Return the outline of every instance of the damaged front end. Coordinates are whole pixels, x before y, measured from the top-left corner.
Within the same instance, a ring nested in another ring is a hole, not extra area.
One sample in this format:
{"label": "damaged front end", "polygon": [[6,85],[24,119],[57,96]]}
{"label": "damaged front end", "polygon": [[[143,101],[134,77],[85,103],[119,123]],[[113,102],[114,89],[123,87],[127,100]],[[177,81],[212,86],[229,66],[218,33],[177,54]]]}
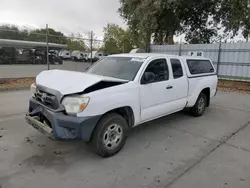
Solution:
{"label": "damaged front end", "polygon": [[41,89],[41,87],[37,87],[37,93],[30,99],[29,104],[29,111],[25,118],[28,124],[32,126],[40,132],[49,137],[53,139],[64,140],[78,139],[86,141],[89,141],[92,133],[100,117],[101,116],[83,117],[79,117],[68,115],[65,110],[60,101],[62,97],[51,90],[48,92],[49,89]]}
{"label": "damaged front end", "polygon": [[93,131],[101,115],[93,116],[78,117],[77,114],[83,111],[88,105],[90,98],[86,94],[111,87],[117,86],[128,82],[129,81],[82,73],[69,71],[55,70],[51,70],[49,71],[45,71],[39,74],[36,79],[36,85],[31,86],[32,97],[29,102],[29,111],[26,117],[26,121],[36,129],[49,137],[62,140],[77,139],[88,141],[91,137]]}

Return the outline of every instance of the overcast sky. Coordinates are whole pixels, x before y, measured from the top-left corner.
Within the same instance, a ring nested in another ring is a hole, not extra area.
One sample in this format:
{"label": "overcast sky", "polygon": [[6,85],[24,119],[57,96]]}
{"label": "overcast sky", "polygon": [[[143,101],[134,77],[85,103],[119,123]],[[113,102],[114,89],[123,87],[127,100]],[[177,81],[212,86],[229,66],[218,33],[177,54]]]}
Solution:
{"label": "overcast sky", "polygon": [[36,28],[45,27],[46,23],[51,27],[61,31],[67,34],[72,33],[86,33],[89,31],[93,30],[95,34],[99,37],[103,37],[103,27],[108,23],[115,23],[123,27],[125,27],[124,21],[120,17],[117,11],[120,5],[118,0],[0,0],[0,24],[5,23],[15,24],[21,26],[26,26]]}

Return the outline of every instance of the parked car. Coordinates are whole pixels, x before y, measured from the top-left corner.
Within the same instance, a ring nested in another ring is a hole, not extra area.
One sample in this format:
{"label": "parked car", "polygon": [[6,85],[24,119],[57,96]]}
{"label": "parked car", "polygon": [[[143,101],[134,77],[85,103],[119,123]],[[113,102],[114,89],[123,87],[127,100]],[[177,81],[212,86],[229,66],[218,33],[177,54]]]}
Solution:
{"label": "parked car", "polygon": [[[95,62],[109,55],[109,53],[96,51],[92,51],[92,62]],[[89,53],[88,56],[88,60],[90,63],[91,59],[91,53]]]}
{"label": "parked car", "polygon": [[206,109],[210,104],[210,100],[216,95],[217,81],[216,71],[210,59],[199,57],[189,57],[160,54],[155,54],[145,53],[143,54],[130,54],[112,55],[99,61],[89,68],[86,73],[58,70],[51,70],[40,73],[36,78],[36,85],[32,83],[31,90],[33,96],[29,102],[29,111],[26,117],[27,122],[39,131],[52,138],[65,140],[70,139],[80,139],[90,143],[96,152],[103,157],[108,157],[114,155],[122,149],[125,143],[128,134],[128,130],[138,125],[185,109],[189,109],[192,115],[198,117],[203,115]]}
{"label": "parked car", "polygon": [[57,52],[58,51],[50,50],[48,56],[49,54],[49,60],[50,64],[57,64],[57,63],[61,65],[62,63],[63,65],[63,61],[62,60],[60,56],[59,58],[59,56]]}
{"label": "parked car", "polygon": [[17,48],[12,47],[8,47],[0,46],[0,64],[15,64],[16,62],[16,56],[18,53],[16,49]]}
{"label": "parked car", "polygon": [[61,50],[59,53],[59,57],[64,60],[68,60],[71,59],[71,52],[67,50]]}
{"label": "parked car", "polygon": [[85,61],[86,63],[88,54],[87,52],[79,52],[76,56],[76,60],[79,61]]}
{"label": "parked car", "polygon": [[76,50],[77,51],[73,51],[71,54],[71,59],[75,61],[86,61],[86,59],[88,55],[88,53],[87,52],[83,52]]}

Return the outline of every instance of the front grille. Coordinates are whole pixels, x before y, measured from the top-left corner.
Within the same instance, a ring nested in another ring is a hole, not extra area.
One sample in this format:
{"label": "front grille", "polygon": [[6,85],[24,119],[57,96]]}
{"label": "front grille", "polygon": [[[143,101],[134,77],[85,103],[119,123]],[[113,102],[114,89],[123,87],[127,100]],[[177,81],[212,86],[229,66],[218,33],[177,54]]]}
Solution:
{"label": "front grille", "polygon": [[36,94],[36,98],[37,100],[38,101],[48,107],[54,109],[58,109],[59,107],[58,101],[55,95],[45,92],[41,90],[37,90]]}

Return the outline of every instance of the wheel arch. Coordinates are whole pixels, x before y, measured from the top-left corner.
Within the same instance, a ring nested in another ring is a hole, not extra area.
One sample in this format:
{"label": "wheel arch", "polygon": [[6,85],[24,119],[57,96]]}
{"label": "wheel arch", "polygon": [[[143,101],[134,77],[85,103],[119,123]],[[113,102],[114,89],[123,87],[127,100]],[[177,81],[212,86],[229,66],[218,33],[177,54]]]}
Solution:
{"label": "wheel arch", "polygon": [[206,106],[208,107],[210,106],[210,102],[211,88],[209,87],[205,87],[201,89],[200,89],[195,92],[190,96],[189,96],[187,100],[188,102],[186,107],[188,108],[193,107],[198,99],[199,95],[202,93],[204,93],[207,97],[207,102]]}
{"label": "wheel arch", "polygon": [[211,91],[209,87],[205,88],[199,93],[204,93],[207,97],[207,101],[205,102],[207,102],[206,106],[209,107],[210,105],[210,95]]}
{"label": "wheel arch", "polygon": [[125,106],[117,108],[116,108],[109,111],[102,115],[102,117],[107,114],[112,113],[116,113],[120,115],[125,119],[127,123],[129,128],[132,128],[133,127],[135,123],[135,119],[133,109],[129,106]]}
{"label": "wheel arch", "polygon": [[93,134],[95,131],[99,122],[100,122],[102,118],[108,114],[113,113],[115,113],[121,115],[126,121],[128,125],[128,128],[132,128],[134,126],[135,122],[135,118],[133,109],[129,106],[124,106],[122,107],[116,108],[108,111],[102,115],[100,117],[96,124],[94,129],[93,130],[90,137],[90,141],[92,140]]}

